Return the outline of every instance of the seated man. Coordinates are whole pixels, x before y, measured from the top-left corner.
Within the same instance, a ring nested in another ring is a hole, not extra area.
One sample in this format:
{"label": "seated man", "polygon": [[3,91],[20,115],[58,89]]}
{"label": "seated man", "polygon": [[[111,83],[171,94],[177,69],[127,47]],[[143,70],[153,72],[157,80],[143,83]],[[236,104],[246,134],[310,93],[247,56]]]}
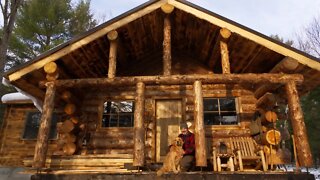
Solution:
{"label": "seated man", "polygon": [[195,141],[194,134],[190,132],[186,123],[182,123],[180,126],[181,134],[178,136],[183,140],[184,144],[183,145],[184,155],[180,162],[181,169],[182,173],[184,171],[188,171],[193,167],[195,158]]}

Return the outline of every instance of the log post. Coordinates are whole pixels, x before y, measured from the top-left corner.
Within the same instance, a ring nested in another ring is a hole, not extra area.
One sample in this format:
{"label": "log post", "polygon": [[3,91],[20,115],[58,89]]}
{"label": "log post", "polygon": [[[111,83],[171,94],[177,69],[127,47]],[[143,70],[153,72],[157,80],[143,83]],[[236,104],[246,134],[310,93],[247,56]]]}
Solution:
{"label": "log post", "polygon": [[164,29],[163,34],[164,38],[163,43],[163,74],[166,76],[171,75],[171,40],[171,24],[169,15],[166,15],[164,19]]}
{"label": "log post", "polygon": [[107,35],[108,38],[110,43],[109,56],[109,65],[108,74],[108,78],[114,78],[116,73],[116,69],[117,47],[117,39],[118,35],[117,31],[113,30],[114,31],[110,31]]}
{"label": "log post", "polygon": [[231,32],[227,29],[226,28],[222,28],[221,30],[220,28],[220,34],[222,38],[221,37],[220,44],[221,61],[222,67],[222,73],[225,74],[230,74],[230,69],[229,54],[227,42],[230,36],[231,36]]}
{"label": "log post", "polygon": [[46,84],[47,88],[45,98],[43,106],[43,110],[41,118],[40,125],[38,133],[37,140],[35,148],[35,152],[34,156],[33,165],[34,168],[41,168],[45,167],[46,157],[48,147],[49,131],[50,133],[51,121],[52,113],[54,108],[54,104],[55,92],[56,88],[53,82],[49,82]]}
{"label": "log post", "polygon": [[202,85],[201,81],[195,81],[193,86],[194,90],[194,107],[195,135],[195,150],[196,166],[199,166],[206,167],[207,165],[206,145],[205,136],[204,120],[203,115],[203,104],[202,89]]}
{"label": "log post", "polygon": [[302,111],[298,94],[296,87],[296,83],[292,81],[288,82],[285,86],[286,91],[288,100],[289,112],[290,117],[293,130],[293,133],[295,137],[295,142],[297,150],[297,154],[299,163],[302,166],[308,167],[312,166],[313,162],[312,155],[311,153],[307,135],[307,132]]}
{"label": "log post", "polygon": [[144,119],[145,99],[145,84],[141,82],[138,82],[136,86],[136,98],[135,102],[134,121],[134,137],[133,135],[134,141],[134,145],[133,162],[133,166],[142,166],[144,165],[145,157],[144,149],[145,145],[145,136],[144,123]]}

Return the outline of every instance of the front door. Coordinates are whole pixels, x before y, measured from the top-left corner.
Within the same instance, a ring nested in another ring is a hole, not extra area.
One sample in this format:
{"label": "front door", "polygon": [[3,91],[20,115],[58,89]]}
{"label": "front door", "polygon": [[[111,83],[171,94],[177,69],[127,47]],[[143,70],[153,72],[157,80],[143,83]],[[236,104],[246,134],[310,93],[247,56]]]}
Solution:
{"label": "front door", "polygon": [[156,103],[156,121],[157,125],[156,140],[156,158],[157,162],[161,162],[165,159],[164,158],[168,151],[168,147],[173,140],[179,135],[179,124],[182,118],[182,104],[181,100],[157,100]]}

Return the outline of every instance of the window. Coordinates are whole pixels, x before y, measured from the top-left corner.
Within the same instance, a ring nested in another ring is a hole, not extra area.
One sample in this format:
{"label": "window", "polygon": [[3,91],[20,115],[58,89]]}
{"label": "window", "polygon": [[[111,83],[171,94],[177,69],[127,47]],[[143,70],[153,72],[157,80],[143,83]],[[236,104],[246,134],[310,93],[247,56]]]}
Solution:
{"label": "window", "polygon": [[205,125],[231,125],[236,124],[238,123],[236,107],[235,98],[206,98],[203,100],[204,106],[204,121]]}
{"label": "window", "polygon": [[133,127],[134,119],[134,102],[132,101],[108,101],[104,103],[103,113],[102,122],[102,127]]}
{"label": "window", "polygon": [[[24,133],[23,132],[22,139],[30,140],[34,140],[38,138],[37,137],[40,125],[41,117],[41,112],[28,112],[26,118]],[[51,125],[49,135],[49,139],[55,139],[57,134],[56,131],[56,125],[58,117],[57,114],[53,113],[51,121]]]}

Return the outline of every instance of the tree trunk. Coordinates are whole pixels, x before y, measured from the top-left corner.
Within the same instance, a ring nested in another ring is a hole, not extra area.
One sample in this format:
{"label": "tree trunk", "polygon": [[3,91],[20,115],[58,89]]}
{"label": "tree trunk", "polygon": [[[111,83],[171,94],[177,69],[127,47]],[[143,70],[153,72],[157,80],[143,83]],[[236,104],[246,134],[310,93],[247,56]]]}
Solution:
{"label": "tree trunk", "polygon": [[195,81],[194,84],[194,104],[195,132],[195,150],[196,166],[200,166],[205,167],[207,166],[207,162],[205,134],[204,124],[203,113],[203,104],[202,89],[202,85],[201,81]]}
{"label": "tree trunk", "polygon": [[38,168],[43,168],[45,165],[46,157],[48,146],[48,142],[51,124],[51,120],[52,114],[54,107],[54,100],[56,87],[55,87],[54,83],[48,82],[47,85],[47,89],[45,98],[43,106],[43,110],[41,118],[40,125],[38,133],[37,142],[36,142],[34,158],[33,167]]}
{"label": "tree trunk", "polygon": [[303,116],[303,113],[300,104],[300,102],[295,82],[290,82],[285,85],[285,87],[286,91],[288,100],[289,112],[291,122],[293,130],[293,133],[295,137],[295,141],[297,152],[298,160],[300,165],[302,166],[311,167],[313,163],[312,155],[311,152],[307,135],[307,132]]}

